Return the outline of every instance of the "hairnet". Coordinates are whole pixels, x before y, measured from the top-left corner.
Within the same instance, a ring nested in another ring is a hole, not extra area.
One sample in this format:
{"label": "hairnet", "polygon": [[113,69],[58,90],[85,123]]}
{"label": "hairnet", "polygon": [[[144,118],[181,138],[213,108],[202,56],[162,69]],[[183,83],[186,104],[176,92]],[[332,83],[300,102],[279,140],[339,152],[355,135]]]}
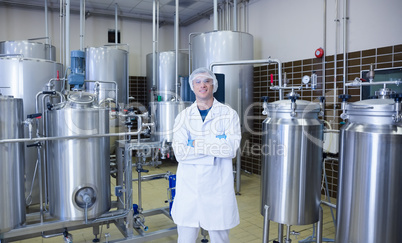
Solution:
{"label": "hairnet", "polygon": [[218,87],[218,82],[213,72],[208,69],[204,67],[202,67],[193,71],[190,76],[189,80],[189,84],[192,91],[194,91],[193,86],[193,82],[196,77],[202,76],[207,78],[211,78],[213,81],[213,93],[215,93],[217,91]]}

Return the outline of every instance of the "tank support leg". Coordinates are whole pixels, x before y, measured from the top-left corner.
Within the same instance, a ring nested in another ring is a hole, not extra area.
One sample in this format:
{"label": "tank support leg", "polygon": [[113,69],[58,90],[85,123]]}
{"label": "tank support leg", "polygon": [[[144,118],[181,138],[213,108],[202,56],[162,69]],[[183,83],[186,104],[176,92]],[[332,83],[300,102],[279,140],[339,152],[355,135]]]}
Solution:
{"label": "tank support leg", "polygon": [[283,224],[278,223],[278,241],[279,243],[283,243]]}
{"label": "tank support leg", "polygon": [[323,210],[321,206],[319,206],[319,220],[317,224],[317,236],[316,241],[317,243],[321,243],[322,241],[323,225]]}
{"label": "tank support leg", "polygon": [[287,225],[287,228],[286,241],[285,243],[291,243],[290,234],[291,234],[290,231],[291,226],[289,225]]}
{"label": "tank support leg", "polygon": [[264,207],[264,216],[263,233],[263,243],[268,243],[269,241],[269,224],[270,222],[268,216],[268,211],[269,207],[270,206],[266,205]]}

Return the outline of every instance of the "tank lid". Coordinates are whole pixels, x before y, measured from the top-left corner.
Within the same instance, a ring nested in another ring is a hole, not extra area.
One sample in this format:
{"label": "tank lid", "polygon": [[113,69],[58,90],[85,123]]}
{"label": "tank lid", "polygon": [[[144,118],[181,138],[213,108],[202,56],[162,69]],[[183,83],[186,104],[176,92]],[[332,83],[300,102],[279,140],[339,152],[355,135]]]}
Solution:
{"label": "tank lid", "polygon": [[[302,112],[318,112],[320,111],[320,107],[319,103],[311,102],[303,100],[296,100],[295,105],[296,103],[296,107],[295,111]],[[291,106],[291,100],[286,99],[288,100],[281,100],[273,102],[268,104],[269,111],[278,112],[290,112],[292,111]]]}
{"label": "tank lid", "polygon": [[394,107],[395,101],[392,99],[365,99],[367,100],[356,101],[358,102],[349,103],[346,108],[347,111],[359,111],[364,113],[368,112],[381,111],[394,111]]}
{"label": "tank lid", "polygon": [[85,92],[77,91],[79,92],[73,92],[68,95],[68,100],[73,103],[85,105],[83,104],[91,104],[93,103],[95,99],[93,94]]}
{"label": "tank lid", "polygon": [[346,115],[344,119],[349,119],[349,121],[364,124],[392,125],[397,124],[401,124],[401,122],[395,118],[398,114],[396,110],[395,101],[392,99],[369,99],[365,100],[359,101],[352,103],[346,104]]}

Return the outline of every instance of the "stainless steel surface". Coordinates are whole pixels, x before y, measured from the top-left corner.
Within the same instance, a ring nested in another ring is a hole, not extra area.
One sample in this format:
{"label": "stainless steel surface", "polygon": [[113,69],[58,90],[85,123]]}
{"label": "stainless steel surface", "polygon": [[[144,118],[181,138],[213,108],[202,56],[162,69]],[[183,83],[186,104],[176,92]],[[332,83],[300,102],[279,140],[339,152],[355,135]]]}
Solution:
{"label": "stainless steel surface", "polygon": [[[0,233],[3,233],[23,224],[26,218],[24,191],[24,143],[19,143],[17,144],[0,144],[0,193],[2,198],[0,201]],[[23,103],[22,99],[16,99],[9,97],[0,95],[0,139],[17,138],[23,137]]]}
{"label": "stainless steel surface", "polygon": [[[22,98],[24,101],[24,112],[23,116],[25,119],[27,115],[35,113],[35,108],[36,94],[40,91],[42,91],[45,85],[51,78],[55,78],[57,75],[57,71],[59,71],[60,77],[63,77],[63,66],[59,63],[38,59],[34,59],[14,57],[2,57],[0,60],[0,87],[2,95],[11,95],[17,98]],[[25,179],[25,196],[27,197],[30,190],[37,158],[37,152],[35,148],[25,148],[25,154],[26,158],[25,163],[26,178]],[[33,204],[39,203],[39,192],[38,177],[36,177],[32,195],[33,197]],[[54,81],[55,85],[55,90],[61,91],[61,81]],[[24,137],[28,137],[27,132]]]}
{"label": "stainless steel surface", "polygon": [[[201,67],[205,67],[209,68],[212,63],[242,60],[250,60],[254,59],[253,55],[254,51],[253,46],[253,36],[247,33],[230,31],[215,31],[213,32],[208,32],[195,35],[192,39],[191,49],[192,70]],[[247,107],[252,104],[253,92],[253,65],[237,65],[235,66],[220,66],[214,67],[214,73],[225,74],[225,87],[219,87],[218,89],[225,89],[225,103],[229,105],[238,112],[242,121],[243,114]]]}
{"label": "stainless steel surface", "polygon": [[402,166],[401,162],[402,140],[402,122],[397,123],[393,122],[391,109],[393,100],[366,100],[349,104],[346,112],[349,116],[348,122],[341,128],[340,139],[340,157],[339,180],[337,204],[337,223],[336,242],[341,243],[348,242],[352,243],[399,242],[402,222],[402,209],[398,202],[402,201]]}
{"label": "stainless steel surface", "polygon": [[[111,204],[109,152],[109,137],[100,138],[78,139],[49,141],[47,146],[48,150],[49,196],[49,202],[50,214],[55,217],[62,220],[83,220],[85,211],[85,194],[91,198],[88,210],[88,219],[94,218],[106,212],[110,209]],[[69,100],[64,108],[47,112],[48,135],[52,137],[81,135],[102,134],[108,133],[109,127],[109,110],[94,107],[91,100],[89,93],[84,93],[83,96],[69,96]]]}
{"label": "stainless steel surface", "polygon": [[[176,95],[176,55],[175,51],[168,51],[164,52],[161,52],[156,55],[157,59],[156,83],[155,85],[156,91],[153,98],[150,92],[152,87],[153,73],[152,67],[153,61],[153,53],[147,55],[147,82],[148,102],[156,101],[155,100],[157,96],[161,96],[161,101],[171,101]],[[185,77],[189,76],[188,69],[188,54],[183,52],[178,52],[178,77]],[[187,85],[186,83],[181,85]]]}
{"label": "stainless steel surface", "polygon": [[[128,96],[129,92],[128,87],[128,77],[129,73],[128,68],[128,51],[121,48],[125,46],[119,46],[112,45],[114,46],[92,47],[86,48],[86,80],[103,81],[115,81],[118,85],[118,102],[126,104],[128,103]],[[100,103],[107,98],[115,99],[114,85],[102,83],[100,85]],[[87,83],[86,91],[89,92],[94,93],[94,83]]]}
{"label": "stainless steel surface", "polygon": [[25,40],[20,41],[6,41],[0,42],[0,54],[21,54],[25,58],[46,59],[44,60],[56,61],[56,51],[54,46],[47,44],[36,42]]}
{"label": "stainless steel surface", "polygon": [[161,141],[166,140],[166,142],[172,142],[173,136],[173,131],[175,119],[178,114],[187,107],[191,105],[191,102],[185,102],[166,101],[162,102],[150,102],[151,116],[151,122],[155,122],[155,130],[152,134],[153,141]]}
{"label": "stainless steel surface", "polygon": [[[262,205],[269,205],[269,220],[288,225],[302,225],[314,223],[318,221],[319,213],[322,158],[322,150],[323,126],[318,117],[320,107],[318,103],[314,103],[301,100],[296,101],[296,115],[292,117],[291,100],[282,100],[268,104],[268,118],[263,122],[262,153],[262,168],[261,193]],[[263,207],[261,211],[263,214]]]}

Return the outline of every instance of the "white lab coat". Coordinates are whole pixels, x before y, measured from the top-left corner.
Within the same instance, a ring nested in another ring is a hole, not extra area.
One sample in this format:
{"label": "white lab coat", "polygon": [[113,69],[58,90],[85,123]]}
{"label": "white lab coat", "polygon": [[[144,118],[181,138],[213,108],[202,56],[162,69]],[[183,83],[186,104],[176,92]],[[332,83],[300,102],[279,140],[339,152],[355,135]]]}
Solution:
{"label": "white lab coat", "polygon": [[[213,105],[203,122],[199,111],[196,102],[179,114],[175,120],[173,140],[173,147],[178,164],[176,184],[176,194],[171,213],[174,221],[177,225],[191,227],[201,227],[207,230],[224,230],[232,228],[239,224],[239,216],[234,189],[233,167],[232,160],[235,156],[241,140],[241,134],[238,114],[230,107],[221,103],[214,99]],[[187,146],[189,140],[195,140],[195,147]],[[220,139],[215,136],[226,134],[226,139]]]}

